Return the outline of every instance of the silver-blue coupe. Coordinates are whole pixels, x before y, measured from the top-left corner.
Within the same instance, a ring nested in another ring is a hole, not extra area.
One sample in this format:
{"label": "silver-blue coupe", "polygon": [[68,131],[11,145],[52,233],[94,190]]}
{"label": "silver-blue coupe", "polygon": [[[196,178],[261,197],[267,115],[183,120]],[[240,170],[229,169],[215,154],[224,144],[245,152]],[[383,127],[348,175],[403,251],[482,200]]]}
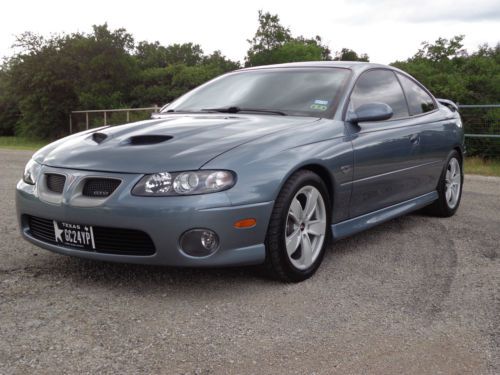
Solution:
{"label": "silver-blue coupe", "polygon": [[264,264],[274,276],[286,281],[301,281],[311,276],[319,267],[329,241],[345,237],[390,219],[425,207],[428,212],[444,217],[453,215],[459,206],[463,181],[464,134],[457,106],[449,100],[437,99],[421,84],[403,71],[384,65],[349,62],[306,62],[243,69],[220,76],[178,98],[148,120],[120,126],[98,128],[72,135],[48,145],[34,154],[17,186],[17,209],[22,236],[33,244],[58,253],[99,260],[177,266],[204,267]]}

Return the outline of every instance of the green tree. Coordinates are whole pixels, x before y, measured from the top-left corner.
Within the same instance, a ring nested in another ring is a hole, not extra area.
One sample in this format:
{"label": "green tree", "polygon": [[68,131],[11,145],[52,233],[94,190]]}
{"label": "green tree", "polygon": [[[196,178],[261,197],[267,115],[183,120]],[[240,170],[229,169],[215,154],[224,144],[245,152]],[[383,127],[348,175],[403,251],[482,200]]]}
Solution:
{"label": "green tree", "polygon": [[58,52],[58,48],[65,42],[62,38],[44,41],[40,38],[24,38],[29,35],[24,35],[19,38],[20,43],[31,43],[25,53],[16,56],[9,61],[9,68],[8,72],[9,80],[7,84],[11,98],[16,101],[19,109],[20,115],[16,124],[16,134],[35,137],[46,138],[62,135],[62,129],[57,127],[67,122],[69,111],[77,105],[78,99],[74,89],[73,76],[76,70],[69,57]]}
{"label": "green tree", "polygon": [[[475,53],[468,53],[463,47],[464,36],[460,35],[449,39],[439,38],[433,43],[424,42],[415,55],[407,60],[393,63],[393,65],[407,72],[419,80],[437,97],[447,98],[463,104],[495,104],[500,102],[500,43],[493,47],[482,45]],[[498,110],[487,111],[470,109],[461,111],[467,133],[481,133],[488,132],[498,134]],[[498,143],[490,139],[473,139],[467,140],[468,153],[474,155],[491,156],[498,152]]]}
{"label": "green tree", "polygon": [[348,48],[342,48],[341,51],[336,52],[335,56],[333,60],[338,61],[358,61],[369,62],[369,58],[367,54],[359,54],[353,50]]}
{"label": "green tree", "polygon": [[261,10],[258,11],[258,18],[259,26],[253,38],[246,41],[251,44],[248,54],[257,54],[275,49],[292,40],[290,29],[285,27],[280,24],[280,20],[278,15],[273,15],[268,12],[265,13]]}
{"label": "green tree", "polygon": [[9,96],[17,103],[20,114],[16,123],[16,134],[48,138],[58,137],[67,133],[68,116],[70,111],[79,108],[110,108],[123,106],[130,100],[129,93],[137,73],[137,67],[130,53],[134,47],[133,37],[123,29],[111,30],[105,25],[93,26],[93,32],[89,34],[76,33],[68,35],[54,36],[47,40],[32,33],[23,34],[17,39],[16,46],[22,50],[7,63]]}
{"label": "green tree", "polygon": [[413,57],[401,62],[397,61],[393,65],[409,73],[419,80],[437,96],[451,99],[457,101],[462,101],[467,96],[466,79],[457,68],[458,65],[462,65],[465,55],[461,53],[459,57],[458,53],[462,48],[462,36],[458,36],[449,40],[442,38],[437,39],[434,43],[423,42],[421,47]]}
{"label": "green tree", "polygon": [[281,23],[278,15],[273,15],[268,12],[259,11],[258,16],[259,26],[253,38],[247,41],[251,44],[244,62],[246,66],[254,66],[270,64],[300,61],[331,60],[331,53],[328,47],[322,44],[322,39],[318,36],[311,38],[306,38],[302,36],[297,37],[293,37],[289,28],[284,27]]}
{"label": "green tree", "polygon": [[189,65],[182,63],[169,65],[163,68],[150,68],[142,71],[137,84],[132,91],[132,95],[135,99],[132,104],[138,106],[162,105],[173,100],[186,92],[211,79],[226,72],[234,70],[239,68],[239,64],[228,59],[222,55],[220,51],[216,51],[209,55],[203,55],[201,62],[196,65]]}
{"label": "green tree", "polygon": [[12,82],[9,78],[9,72],[4,65],[0,70],[0,135],[4,135],[11,136],[15,134],[15,127],[18,120],[20,116],[20,110],[17,101],[12,97],[10,88],[8,83]]}
{"label": "green tree", "polygon": [[140,42],[136,45],[132,36],[124,29],[111,30],[106,24],[94,26],[91,34],[77,33],[66,35],[56,35],[46,39],[36,34],[28,32],[17,37],[16,47],[21,51],[2,65],[0,72],[0,134],[17,134],[45,138],[54,138],[67,134],[70,111],[78,109],[99,109],[159,105],[171,100],[202,83],[218,75],[238,68],[239,64],[228,59],[218,50],[206,56],[198,44],[188,43],[163,46],[159,43]]}
{"label": "green tree", "polygon": [[166,47],[166,59],[169,65],[180,64],[184,64],[188,66],[193,66],[201,63],[203,59],[203,51],[200,45],[191,43],[185,43],[183,44],[176,44],[170,45]]}
{"label": "green tree", "polygon": [[97,109],[125,107],[131,98],[129,94],[140,70],[131,54],[135,47],[133,37],[125,29],[109,30],[106,24],[99,26],[94,26],[92,34],[84,36],[77,35],[67,40],[59,54],[68,55],[77,65],[75,92],[78,96],[79,108],[93,108]]}
{"label": "green tree", "polygon": [[167,55],[167,51],[165,47],[161,45],[158,41],[151,43],[146,41],[142,41],[138,43],[136,48],[135,55],[137,62],[141,69],[158,68],[162,68],[168,65]]}
{"label": "green tree", "polygon": [[464,35],[458,35],[448,40],[444,38],[439,38],[433,43],[426,42],[422,42],[422,48],[416,53],[415,58],[422,58],[430,60],[436,62],[447,60],[455,58],[462,56],[466,56],[466,52],[463,48],[463,41],[465,37]]}
{"label": "green tree", "polygon": [[217,50],[211,54],[203,57],[203,64],[215,70],[217,75],[219,75],[230,71],[235,70],[240,68],[240,64],[227,58],[223,55],[221,51]]}
{"label": "green tree", "polygon": [[157,41],[153,43],[143,41],[137,44],[135,51],[135,56],[140,67],[146,69],[150,68],[167,67],[168,65],[183,64],[190,66],[193,66],[202,63],[205,57],[201,48],[200,45],[191,43],[175,44],[164,47]]}

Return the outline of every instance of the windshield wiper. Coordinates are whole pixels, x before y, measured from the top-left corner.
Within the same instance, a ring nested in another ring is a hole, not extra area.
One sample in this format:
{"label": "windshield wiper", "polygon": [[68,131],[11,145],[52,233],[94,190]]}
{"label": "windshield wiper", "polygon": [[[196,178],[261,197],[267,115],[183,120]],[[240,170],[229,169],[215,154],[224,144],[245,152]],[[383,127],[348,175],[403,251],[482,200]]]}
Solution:
{"label": "windshield wiper", "polygon": [[163,112],[159,112],[163,114],[168,113],[200,113],[200,111],[184,110],[169,109],[169,110]]}
{"label": "windshield wiper", "polygon": [[228,107],[216,108],[212,108],[202,109],[202,111],[208,111],[226,113],[250,112],[256,112],[274,114],[284,116],[288,115],[287,114],[281,111],[277,110],[263,109],[257,108],[247,108],[235,106],[230,106]]}

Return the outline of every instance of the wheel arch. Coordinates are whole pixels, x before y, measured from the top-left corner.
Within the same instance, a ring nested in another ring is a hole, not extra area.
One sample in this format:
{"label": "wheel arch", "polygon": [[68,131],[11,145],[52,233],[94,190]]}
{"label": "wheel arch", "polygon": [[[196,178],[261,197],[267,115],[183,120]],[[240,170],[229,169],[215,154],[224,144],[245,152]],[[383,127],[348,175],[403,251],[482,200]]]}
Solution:
{"label": "wheel arch", "polygon": [[310,162],[299,165],[292,169],[290,171],[283,179],[278,190],[278,195],[281,190],[283,186],[290,177],[295,173],[301,170],[307,170],[312,172],[318,175],[325,184],[330,202],[330,205],[333,210],[334,203],[335,183],[334,176],[329,172],[328,168],[316,162]]}
{"label": "wheel arch", "polygon": [[464,159],[464,153],[461,147],[460,146],[456,146],[455,148],[454,146],[454,150],[456,150],[459,155],[460,159],[460,161],[463,165]]}
{"label": "wheel arch", "polygon": [[333,205],[334,190],[333,179],[327,168],[319,164],[308,164],[303,166],[298,170],[308,170],[313,172],[319,176],[322,179],[326,186],[330,201],[330,204]]}

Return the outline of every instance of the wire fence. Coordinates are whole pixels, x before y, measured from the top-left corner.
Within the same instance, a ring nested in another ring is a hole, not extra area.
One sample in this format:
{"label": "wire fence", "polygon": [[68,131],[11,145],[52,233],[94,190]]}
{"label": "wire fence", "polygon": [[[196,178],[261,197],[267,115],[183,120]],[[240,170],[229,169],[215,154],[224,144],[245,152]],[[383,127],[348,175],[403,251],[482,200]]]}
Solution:
{"label": "wire fence", "polygon": [[500,104],[492,104],[490,105],[459,105],[460,112],[463,123],[465,135],[465,140],[468,156],[476,156],[489,159],[500,159]]}
{"label": "wire fence", "polygon": [[[466,147],[468,156],[476,156],[484,158],[491,158],[500,159],[500,104],[492,104],[490,105],[459,105],[460,112],[464,126]],[[69,118],[69,134],[104,125],[117,125],[137,121],[149,119],[153,113],[157,113],[161,108],[157,106],[152,107],[98,110],[92,110],[72,111]]]}

